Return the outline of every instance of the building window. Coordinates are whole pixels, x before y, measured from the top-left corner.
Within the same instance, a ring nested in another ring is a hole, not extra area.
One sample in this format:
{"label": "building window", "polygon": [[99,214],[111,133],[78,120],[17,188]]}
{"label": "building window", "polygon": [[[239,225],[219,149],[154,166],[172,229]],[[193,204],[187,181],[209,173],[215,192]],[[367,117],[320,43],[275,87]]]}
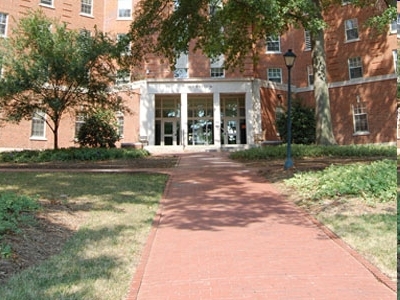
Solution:
{"label": "building window", "polygon": [[86,37],[90,37],[91,35],[91,31],[86,29],[80,29],[80,30],[79,32],[81,36]]}
{"label": "building window", "polygon": [[400,37],[400,14],[397,14],[397,19],[396,24],[397,26],[396,25],[397,36]]}
{"label": "building window", "polygon": [[346,41],[351,41],[358,40],[359,38],[358,27],[358,23],[357,19],[350,19],[345,21],[345,25]]}
{"label": "building window", "polygon": [[124,116],[122,112],[118,112],[116,116],[117,122],[117,133],[120,138],[123,138],[124,134]]}
{"label": "building window", "polygon": [[272,53],[279,53],[281,52],[280,45],[280,37],[278,36],[269,36],[267,39],[267,52]]}
{"label": "building window", "polygon": [[397,110],[397,139],[400,139],[400,106]]}
{"label": "building window", "polygon": [[393,60],[395,73],[399,72],[398,71],[398,65],[397,67],[398,61],[398,50],[394,50],[392,51],[393,55]]}
{"label": "building window", "polygon": [[6,37],[7,31],[7,27],[8,15],[4,13],[0,13],[0,37]]}
{"label": "building window", "polygon": [[118,18],[127,19],[131,19],[132,17],[132,0],[118,0]]}
{"label": "building window", "polygon": [[117,41],[124,49],[121,54],[124,55],[130,55],[131,53],[131,44],[129,40],[129,38],[127,34],[117,34]]}
{"label": "building window", "polygon": [[82,126],[85,122],[86,118],[86,114],[82,113],[78,113],[75,118],[75,138],[77,141],[79,133],[79,132],[82,127]]}
{"label": "building window", "polygon": [[352,106],[353,114],[354,134],[364,134],[369,133],[368,120],[367,110],[366,107],[365,103],[360,102]]}
{"label": "building window", "polygon": [[32,120],[31,137],[34,138],[41,138],[41,139],[45,138],[45,114],[43,111],[36,109],[33,114]]}
{"label": "building window", "polygon": [[312,49],[312,47],[311,36],[310,31],[304,31],[304,36],[305,40],[304,51],[308,51]]}
{"label": "building window", "polygon": [[282,83],[282,70],[279,68],[270,68],[267,70],[268,80],[273,82]]}
{"label": "building window", "polygon": [[88,15],[92,15],[92,11],[93,7],[92,0],[81,0],[81,13],[84,14]]}
{"label": "building window", "polygon": [[348,61],[349,71],[350,79],[360,78],[363,77],[363,73],[362,66],[361,57],[357,57],[353,58],[350,58]]}
{"label": "building window", "polygon": [[218,56],[220,57],[210,59],[210,76],[214,78],[222,78],[225,76],[224,63],[224,55]]}
{"label": "building window", "polygon": [[116,80],[115,84],[116,83],[118,85],[129,84],[131,80],[130,79],[130,75],[131,75],[129,70],[127,69],[122,69],[117,71]]}
{"label": "building window", "polygon": [[177,59],[175,64],[174,77],[175,78],[189,78],[188,69],[188,54],[182,53],[181,53]]}
{"label": "building window", "polygon": [[312,86],[314,83],[314,78],[313,67],[312,65],[308,65],[307,68],[308,82],[309,86]]}
{"label": "building window", "polygon": [[53,0],[40,0],[40,4],[41,4],[49,6],[53,6]]}

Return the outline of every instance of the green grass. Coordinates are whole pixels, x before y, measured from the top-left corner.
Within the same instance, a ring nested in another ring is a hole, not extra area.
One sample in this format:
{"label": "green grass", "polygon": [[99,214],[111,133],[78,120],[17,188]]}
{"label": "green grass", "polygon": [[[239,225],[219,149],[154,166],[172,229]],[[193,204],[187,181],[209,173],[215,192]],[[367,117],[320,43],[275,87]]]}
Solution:
{"label": "green grass", "polygon": [[[384,204],[390,204],[394,207],[397,196],[397,183],[396,160],[381,160],[369,164],[361,163],[329,167],[321,171],[298,173],[292,178],[285,180],[285,184],[294,189],[302,198],[301,205],[309,207],[324,203],[326,199],[332,200],[336,199],[336,203],[350,203],[356,199],[366,206],[376,206]],[[362,204],[356,212],[347,211],[333,212],[326,212],[322,210],[316,214],[317,218],[350,245],[389,276],[395,278],[397,265],[395,240],[397,219],[396,212],[391,210],[383,212],[363,211]]]}
{"label": "green grass", "polygon": [[145,242],[167,179],[167,175],[145,174],[34,173],[7,173],[0,174],[0,194],[5,192],[37,197],[42,200],[46,199],[68,205],[72,214],[80,212],[85,218],[78,230],[65,245],[61,253],[52,257],[41,264],[26,270],[13,277],[4,285],[0,287],[1,299],[109,299],[122,299],[126,296],[132,275],[140,257],[140,253]]}
{"label": "green grass", "polygon": [[396,234],[395,230],[397,222],[397,218],[396,214],[384,213],[386,214],[366,214],[350,216],[342,214],[338,214],[333,216],[325,216],[322,214],[318,217],[322,222],[339,236],[346,242],[353,247],[373,264],[391,277],[395,279],[397,266],[397,257],[395,252],[396,246],[395,238]]}

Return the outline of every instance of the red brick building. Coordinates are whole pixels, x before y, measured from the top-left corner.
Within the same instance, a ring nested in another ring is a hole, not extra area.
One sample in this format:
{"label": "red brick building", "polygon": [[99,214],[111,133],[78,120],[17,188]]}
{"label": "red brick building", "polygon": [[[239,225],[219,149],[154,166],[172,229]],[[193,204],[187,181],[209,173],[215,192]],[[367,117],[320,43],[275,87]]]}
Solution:
{"label": "red brick building", "polygon": [[[123,137],[119,143],[134,143],[146,139],[149,150],[164,149],[215,149],[251,146],[263,140],[280,140],[275,125],[276,112],[285,109],[287,97],[287,71],[282,55],[290,48],[298,56],[292,71],[292,91],[296,98],[300,98],[308,105],[314,105],[311,65],[310,41],[307,32],[301,29],[294,29],[282,36],[268,38],[257,65],[247,64],[243,72],[229,72],[223,69],[223,58],[212,62],[200,52],[191,52],[178,58],[175,71],[171,70],[169,64],[156,57],[150,57],[142,70],[135,71],[118,83],[121,95],[135,113],[119,117]],[[325,33],[328,78],[334,134],[339,144],[379,143],[396,143],[396,80],[395,67],[397,58],[396,23],[389,25],[387,33],[378,36],[362,25],[369,15],[369,9],[362,10],[345,3],[329,12],[325,18],[329,26]],[[10,36],[14,21],[27,13],[29,9],[41,8],[46,14],[67,23],[71,29],[92,30],[95,24],[100,30],[116,36],[127,33],[131,20],[136,0],[101,1],[85,0],[1,0],[0,5],[0,36]],[[0,126],[0,149],[38,149],[51,148],[53,144],[51,131],[44,128],[39,136],[33,135],[34,120]],[[59,147],[76,146],[74,139],[76,130],[82,120],[67,113],[61,123]]]}

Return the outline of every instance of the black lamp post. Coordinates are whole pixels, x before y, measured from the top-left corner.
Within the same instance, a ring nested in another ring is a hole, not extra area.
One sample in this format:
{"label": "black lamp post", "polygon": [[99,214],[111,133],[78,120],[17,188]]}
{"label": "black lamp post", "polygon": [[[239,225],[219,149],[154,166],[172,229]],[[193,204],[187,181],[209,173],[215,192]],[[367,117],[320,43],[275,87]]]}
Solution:
{"label": "black lamp post", "polygon": [[287,120],[287,155],[286,160],[284,165],[284,169],[286,170],[292,167],[293,167],[293,162],[291,156],[291,141],[292,137],[291,136],[292,134],[291,129],[292,125],[291,118],[291,69],[293,66],[296,59],[296,55],[292,52],[292,49],[290,49],[283,55],[286,66],[288,70],[288,95],[287,99],[288,103]]}

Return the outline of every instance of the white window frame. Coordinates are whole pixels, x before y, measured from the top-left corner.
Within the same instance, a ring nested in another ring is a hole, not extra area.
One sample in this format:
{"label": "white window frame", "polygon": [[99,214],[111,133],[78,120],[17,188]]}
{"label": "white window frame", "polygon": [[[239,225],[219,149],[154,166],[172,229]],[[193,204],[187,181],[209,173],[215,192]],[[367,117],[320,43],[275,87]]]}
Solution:
{"label": "white window frame", "polygon": [[307,72],[308,84],[309,86],[313,86],[314,84],[314,75],[313,66],[311,65],[307,65]]}
{"label": "white window frame", "polygon": [[8,24],[8,15],[9,14],[0,12],[0,37],[5,37],[7,36]]}
{"label": "white window frame", "polygon": [[346,42],[358,41],[360,40],[359,35],[358,24],[358,20],[355,18],[351,19],[349,19],[345,20],[344,24],[345,28],[345,38]]}
{"label": "white window frame", "polygon": [[[361,57],[356,57],[352,58],[349,58],[348,61],[349,76],[350,80],[353,79],[362,78],[363,76],[363,69]],[[358,76],[354,77],[354,70],[356,70],[359,69],[360,71],[361,76]]]}
{"label": "white window frame", "polygon": [[80,14],[83,15],[93,16],[93,0],[81,0],[81,5]]}
{"label": "white window frame", "polygon": [[304,51],[308,51],[312,50],[312,44],[311,35],[310,31],[306,30],[304,32]]}
{"label": "white window frame", "polygon": [[31,139],[41,140],[45,140],[46,138],[46,115],[43,111],[36,109],[33,114],[32,118],[31,131]]}
{"label": "white window frame", "polygon": [[397,71],[398,55],[398,50],[396,49],[392,51],[393,59],[395,73],[397,74],[397,73],[398,69]]}
{"label": "white window frame", "polygon": [[117,70],[116,78],[115,81],[116,85],[120,85],[129,84],[131,81],[131,74],[129,70],[125,69],[119,69],[121,70]]}
{"label": "white window frame", "polygon": [[[125,55],[131,55],[131,43],[128,43],[130,44],[126,46],[125,51],[124,51],[120,54]],[[127,36],[127,34],[123,33],[118,33],[117,36],[117,42],[121,40],[121,38],[123,38]]]}
{"label": "white window frame", "polygon": [[215,78],[223,78],[225,77],[224,60],[224,55],[220,55],[219,57],[210,59],[210,77]]}
{"label": "white window frame", "polygon": [[352,105],[353,123],[353,128],[354,132],[353,135],[362,135],[369,134],[369,130],[368,115],[366,105],[364,102],[358,102],[354,105]]}
{"label": "white window frame", "polygon": [[400,139],[400,107],[398,107],[397,110],[397,139]]}
{"label": "white window frame", "polygon": [[267,37],[266,46],[266,52],[269,53],[281,53],[281,47],[280,36],[269,36]]}
{"label": "white window frame", "polygon": [[400,38],[400,13],[398,13],[397,16],[396,24],[397,26],[396,30],[397,32],[397,37]]}
{"label": "white window frame", "polygon": [[118,0],[118,4],[117,17],[119,20],[132,20],[132,0]]}
{"label": "white window frame", "polygon": [[81,113],[77,113],[75,117],[75,129],[74,138],[76,142],[78,139],[78,135],[80,130],[82,126],[86,121],[86,113],[80,112]]}
{"label": "white window frame", "polygon": [[40,5],[41,5],[49,7],[54,7],[54,0],[40,0]]}
{"label": "white window frame", "polygon": [[267,71],[267,79],[272,82],[281,83],[282,83],[282,69],[280,68],[268,68]]}
{"label": "white window frame", "polygon": [[174,74],[174,78],[189,78],[189,72],[188,68],[189,62],[189,58],[188,54],[184,53],[181,53],[177,58],[175,65]]}
{"label": "white window frame", "polygon": [[123,138],[124,136],[124,114],[122,112],[118,112],[116,113],[117,127],[117,133],[120,138]]}

